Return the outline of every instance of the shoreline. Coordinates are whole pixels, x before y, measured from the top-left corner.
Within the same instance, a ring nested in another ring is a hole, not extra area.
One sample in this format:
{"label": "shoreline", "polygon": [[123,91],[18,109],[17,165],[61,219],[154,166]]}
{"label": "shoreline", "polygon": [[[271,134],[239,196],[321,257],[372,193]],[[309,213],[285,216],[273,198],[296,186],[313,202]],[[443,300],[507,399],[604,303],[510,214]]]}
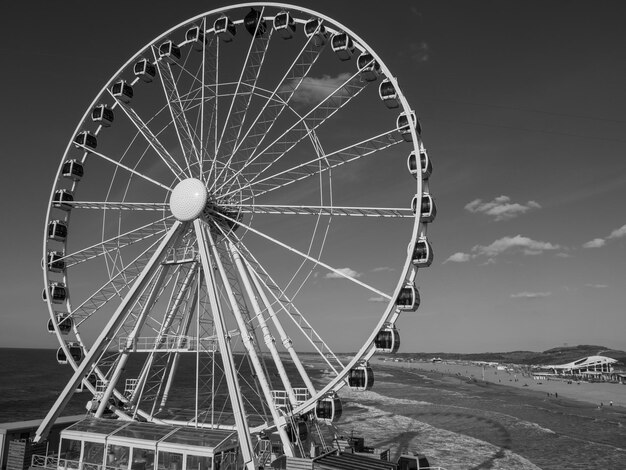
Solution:
{"label": "shoreline", "polygon": [[575,382],[569,383],[559,380],[536,380],[530,377],[506,371],[498,370],[494,367],[487,366],[483,367],[471,364],[456,364],[444,362],[439,363],[425,362],[397,362],[380,360],[371,364],[375,367],[376,363],[388,367],[414,369],[426,372],[434,372],[444,374],[452,378],[456,377],[465,380],[473,380],[479,383],[489,383],[539,393],[544,393],[547,397],[571,399],[593,405],[600,409],[615,407],[626,408],[626,385],[602,382],[595,383],[583,382]]}

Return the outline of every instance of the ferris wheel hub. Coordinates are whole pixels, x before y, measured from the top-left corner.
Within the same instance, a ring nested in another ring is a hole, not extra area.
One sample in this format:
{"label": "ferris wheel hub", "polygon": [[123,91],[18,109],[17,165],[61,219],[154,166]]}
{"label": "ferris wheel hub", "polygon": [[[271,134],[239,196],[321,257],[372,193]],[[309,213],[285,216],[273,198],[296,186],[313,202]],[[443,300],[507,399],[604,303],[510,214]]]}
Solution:
{"label": "ferris wheel hub", "polygon": [[203,182],[195,178],[189,178],[179,182],[172,191],[170,198],[170,209],[175,218],[182,222],[191,221],[199,217],[203,212],[206,206],[208,199],[208,191]]}

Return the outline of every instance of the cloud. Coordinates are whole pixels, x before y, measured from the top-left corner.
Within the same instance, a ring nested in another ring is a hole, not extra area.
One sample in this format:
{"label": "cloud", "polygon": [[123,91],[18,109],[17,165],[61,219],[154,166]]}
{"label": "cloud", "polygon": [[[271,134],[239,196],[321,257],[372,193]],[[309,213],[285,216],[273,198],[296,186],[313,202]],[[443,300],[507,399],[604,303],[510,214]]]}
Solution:
{"label": "cloud", "polygon": [[[336,270],[348,276],[354,278],[360,277],[362,275],[361,274],[355,271],[350,268],[340,268]],[[344,277],[339,274],[334,272],[330,272],[325,275],[326,280],[327,279],[342,278]]]}
{"label": "cloud", "polygon": [[583,248],[598,248],[603,246],[607,243],[604,239],[600,238],[597,238],[583,244]]}
{"label": "cloud", "polygon": [[585,284],[585,287],[588,287],[598,289],[603,289],[608,287],[608,285],[604,284]]}
{"label": "cloud", "polygon": [[469,261],[472,257],[473,256],[467,253],[457,252],[452,255],[446,259],[443,263],[444,264],[448,262],[462,263],[465,262]]}
{"label": "cloud", "polygon": [[[343,73],[333,77],[326,75],[320,78],[310,77],[305,77],[295,91],[291,99],[292,102],[302,104],[315,105],[321,102],[343,85],[351,76],[349,73]],[[292,92],[297,83],[293,81],[282,86],[279,93],[287,93]],[[342,88],[334,94],[336,96],[342,96],[349,92]]]}
{"label": "cloud", "polygon": [[511,294],[510,297],[514,299],[532,299],[549,297],[551,294],[551,292],[519,292],[521,293]]}
{"label": "cloud", "polygon": [[515,203],[511,203],[510,197],[502,195],[489,202],[484,202],[480,199],[476,199],[465,205],[465,209],[472,213],[481,213],[493,217],[495,221],[509,220],[534,209],[538,209],[542,207],[535,201],[529,201],[525,204]]}
{"label": "cloud", "polygon": [[626,224],[619,228],[614,230],[605,238],[596,238],[583,244],[583,248],[598,248],[602,247],[606,244],[607,240],[617,239],[621,238],[626,237]]}
{"label": "cloud", "polygon": [[388,303],[389,301],[383,297],[381,296],[377,296],[379,297],[371,297],[367,300],[370,302],[381,303]]}
{"label": "cloud", "polygon": [[372,269],[371,272],[394,272],[395,270],[394,268],[383,266],[379,267],[377,267]]}
{"label": "cloud", "polygon": [[425,42],[423,41],[418,43],[410,43],[409,48],[409,52],[410,56],[415,62],[422,63],[428,61],[430,57],[430,46]]}
{"label": "cloud", "polygon": [[490,257],[494,257],[508,251],[520,251],[526,255],[536,255],[541,254],[545,251],[557,250],[562,248],[558,245],[547,242],[538,241],[519,235],[512,237],[503,237],[486,246],[477,245],[472,248],[472,252],[477,256],[482,255]]}

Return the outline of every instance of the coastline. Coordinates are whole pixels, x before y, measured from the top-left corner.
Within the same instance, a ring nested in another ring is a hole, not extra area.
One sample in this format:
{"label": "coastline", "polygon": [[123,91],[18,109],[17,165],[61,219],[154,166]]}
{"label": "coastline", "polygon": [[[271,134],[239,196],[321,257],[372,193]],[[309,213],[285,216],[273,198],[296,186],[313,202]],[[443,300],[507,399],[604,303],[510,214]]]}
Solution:
{"label": "coastline", "polygon": [[373,363],[373,365],[379,364],[384,366],[406,368],[421,370],[425,372],[435,372],[447,375],[453,378],[457,377],[463,380],[474,380],[478,382],[487,382],[504,386],[542,393],[555,399],[565,398],[587,403],[601,408],[613,406],[626,408],[626,385],[610,383],[570,382],[559,380],[536,380],[531,377],[525,376],[511,372],[499,370],[492,366],[482,366],[467,364],[456,364],[444,362],[439,363],[425,362],[397,362],[380,360]]}

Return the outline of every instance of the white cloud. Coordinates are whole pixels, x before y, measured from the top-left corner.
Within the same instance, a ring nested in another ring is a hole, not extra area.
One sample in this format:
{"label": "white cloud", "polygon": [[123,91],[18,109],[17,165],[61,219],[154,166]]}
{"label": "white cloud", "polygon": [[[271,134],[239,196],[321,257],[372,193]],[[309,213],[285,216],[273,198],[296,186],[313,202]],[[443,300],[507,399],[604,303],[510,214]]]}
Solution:
{"label": "white cloud", "polygon": [[394,272],[395,270],[394,268],[383,266],[379,267],[377,267],[372,269],[371,272]]}
{"label": "white cloud", "polygon": [[[350,268],[340,268],[336,270],[348,276],[354,278],[360,277],[362,275],[361,274],[355,271]],[[345,277],[339,274],[334,272],[330,272],[325,275],[325,279],[341,278]]]}
{"label": "white cloud", "polygon": [[608,287],[608,285],[604,284],[585,284],[586,288],[587,287],[598,289],[603,289]]}
{"label": "white cloud", "polygon": [[607,243],[604,239],[600,238],[597,238],[583,244],[583,248],[598,248],[603,246]]}
{"label": "white cloud", "polygon": [[510,197],[503,195],[488,202],[484,202],[480,199],[476,199],[465,205],[465,209],[472,213],[481,213],[493,217],[495,221],[500,221],[514,218],[531,210],[542,208],[536,201],[529,201],[525,204],[515,203],[511,203]]}
{"label": "white cloud", "polygon": [[551,292],[522,292],[514,294],[513,295],[512,293],[510,297],[516,299],[530,299],[543,298],[547,297],[551,295]]}
{"label": "white cloud", "polygon": [[370,302],[381,303],[388,303],[389,301],[383,297],[381,296],[377,297],[371,297],[367,300]]}
{"label": "white cloud", "polygon": [[537,255],[549,250],[557,250],[561,248],[560,246],[552,243],[533,240],[527,237],[517,235],[513,237],[503,237],[486,246],[478,245],[474,246],[471,251],[478,255],[493,257],[508,251],[520,251],[526,255]]}
{"label": "white cloud", "polygon": [[428,61],[430,57],[430,46],[425,42],[423,41],[419,43],[411,43],[409,46],[409,52],[412,59],[418,63],[422,63]]}
{"label": "white cloud", "polygon": [[602,247],[606,244],[607,240],[617,239],[621,238],[626,237],[626,224],[619,228],[614,230],[605,238],[596,238],[583,244],[583,248],[598,248]]}
{"label": "white cloud", "polygon": [[[344,84],[351,76],[349,73],[343,73],[333,77],[326,75],[320,78],[309,77],[305,77],[296,90],[290,101],[297,103],[314,105],[320,103],[332,93]],[[296,83],[292,82],[282,86],[279,92],[284,93],[292,90]],[[338,97],[348,92],[345,89],[341,89],[334,94]]]}
{"label": "white cloud", "polygon": [[466,253],[458,252],[452,255],[446,259],[443,263],[444,264],[448,262],[452,262],[461,263],[469,261],[472,257],[472,255]]}

